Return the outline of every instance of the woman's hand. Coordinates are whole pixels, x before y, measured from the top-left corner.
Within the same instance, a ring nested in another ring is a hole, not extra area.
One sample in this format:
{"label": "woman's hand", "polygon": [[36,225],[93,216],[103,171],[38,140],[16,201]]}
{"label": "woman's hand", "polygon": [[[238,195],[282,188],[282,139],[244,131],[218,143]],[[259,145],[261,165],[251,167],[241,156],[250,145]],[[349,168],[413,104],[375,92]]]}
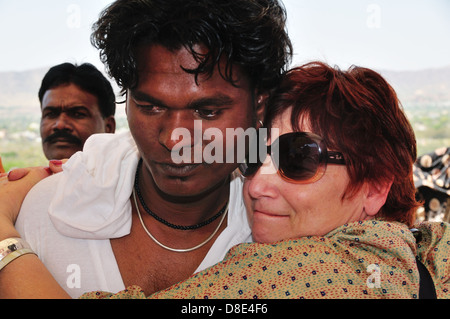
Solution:
{"label": "woman's hand", "polygon": [[[50,161],[49,166],[47,167],[21,168],[12,170],[8,174],[4,173],[1,173],[0,178],[0,215],[2,219],[7,218],[10,222],[14,224],[25,196],[26,196],[33,186],[43,179],[55,173],[62,171],[62,165],[66,160],[62,161]],[[0,167],[0,171],[3,170],[3,167]]]}
{"label": "woman's hand", "polygon": [[[20,208],[25,197],[32,187],[40,181],[52,174],[51,170],[47,167],[36,167],[34,168],[19,169],[11,171],[7,177],[3,177],[0,181],[0,214],[5,217],[13,223],[15,223],[16,218],[20,210]],[[11,180],[7,179],[11,178]]]}
{"label": "woman's hand", "polygon": [[[70,298],[67,294],[55,280],[35,254],[27,254],[10,262],[7,266],[0,271],[0,298],[23,299],[31,298],[35,299],[48,298]],[[11,170],[8,174],[5,173],[0,160],[0,241],[7,238],[21,237],[14,227],[14,223],[20,210],[23,200],[31,188],[40,181],[49,176],[62,170],[62,165],[64,161],[51,161],[48,167],[37,167]]]}

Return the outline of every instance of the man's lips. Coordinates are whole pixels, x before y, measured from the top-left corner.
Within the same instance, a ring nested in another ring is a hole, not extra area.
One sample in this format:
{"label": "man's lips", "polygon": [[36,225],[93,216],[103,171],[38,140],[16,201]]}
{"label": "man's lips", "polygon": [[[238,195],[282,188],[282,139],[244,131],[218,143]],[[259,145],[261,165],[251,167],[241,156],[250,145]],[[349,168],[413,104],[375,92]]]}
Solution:
{"label": "man's lips", "polygon": [[58,138],[53,140],[49,143],[54,144],[60,143],[71,144],[76,144],[71,140],[69,140],[65,138]]}
{"label": "man's lips", "polygon": [[185,164],[163,163],[156,163],[156,164],[160,171],[167,175],[179,177],[188,176],[195,172],[198,168],[202,166],[202,164]]}

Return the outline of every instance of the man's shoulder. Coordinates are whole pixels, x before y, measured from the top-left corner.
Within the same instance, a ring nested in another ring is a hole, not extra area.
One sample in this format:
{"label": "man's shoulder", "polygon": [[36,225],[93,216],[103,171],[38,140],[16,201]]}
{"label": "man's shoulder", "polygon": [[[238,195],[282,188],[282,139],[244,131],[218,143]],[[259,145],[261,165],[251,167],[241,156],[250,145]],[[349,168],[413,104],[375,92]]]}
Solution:
{"label": "man's shoulder", "polygon": [[50,201],[53,196],[54,192],[53,190],[57,188],[62,176],[62,173],[58,173],[44,179],[35,185],[26,196],[24,203],[31,200],[39,202],[50,199]]}
{"label": "man's shoulder", "polygon": [[48,216],[48,208],[53,198],[53,195],[58,186],[59,181],[61,177],[61,174],[56,174],[43,180],[34,186],[27,195],[23,202],[16,224],[18,228],[22,227],[25,221],[29,221],[32,223],[37,219]]}

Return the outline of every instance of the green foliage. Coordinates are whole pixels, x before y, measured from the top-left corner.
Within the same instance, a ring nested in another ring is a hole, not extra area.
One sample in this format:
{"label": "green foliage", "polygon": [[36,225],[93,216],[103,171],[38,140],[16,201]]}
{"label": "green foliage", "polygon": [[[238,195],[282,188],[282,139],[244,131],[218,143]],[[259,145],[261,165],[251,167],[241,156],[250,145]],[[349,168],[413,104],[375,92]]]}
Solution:
{"label": "green foliage", "polygon": [[[40,112],[31,112],[25,108],[8,108],[0,106],[0,154],[4,168],[8,171],[13,168],[18,167],[43,166],[48,165],[48,161],[43,154],[40,136]],[[117,126],[116,130],[127,129],[127,123],[126,118],[119,116],[116,120]]]}
{"label": "green foliage", "polygon": [[39,127],[40,113],[31,113],[25,109],[17,108],[0,108],[0,154],[5,170],[8,171],[12,168],[17,167],[39,166],[46,165],[47,161],[43,153],[40,138]]}
{"label": "green foliage", "polygon": [[1,141],[0,145],[1,153],[0,153],[5,170],[8,171],[13,168],[19,167],[40,166],[47,165],[48,161],[43,154],[41,143],[40,142],[21,140],[23,141],[5,142]]}
{"label": "green foliage", "polygon": [[421,155],[431,152],[440,147],[450,147],[450,106],[445,105],[443,106],[426,106],[410,108],[411,109],[406,108],[408,117],[413,126],[416,136],[418,148],[418,154]]}

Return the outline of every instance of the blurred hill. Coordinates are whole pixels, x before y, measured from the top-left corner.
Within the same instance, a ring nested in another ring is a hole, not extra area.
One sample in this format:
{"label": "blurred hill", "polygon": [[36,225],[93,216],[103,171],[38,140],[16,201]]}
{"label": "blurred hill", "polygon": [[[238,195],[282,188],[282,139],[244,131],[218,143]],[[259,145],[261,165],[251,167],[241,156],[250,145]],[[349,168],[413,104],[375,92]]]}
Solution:
{"label": "blurred hill", "polygon": [[450,106],[450,66],[441,68],[431,69],[416,71],[406,71],[402,72],[388,71],[379,71],[394,88],[397,92],[397,93],[402,103],[406,108],[409,105],[440,104],[445,104]]}
{"label": "blurred hill", "polygon": [[43,69],[38,69],[20,72],[0,72],[0,106],[5,107],[12,107],[29,108],[30,112],[35,112],[39,113],[40,109],[39,106],[38,91],[40,87],[42,79],[48,70],[47,68]]}
{"label": "blurred hill", "polygon": [[[378,70],[388,81],[395,89],[402,103],[406,108],[410,105],[439,104],[450,105],[450,66],[441,68],[431,69],[416,71],[400,71]],[[39,103],[37,95],[42,79],[48,69],[46,68],[19,72],[0,72],[0,107],[14,107],[27,108],[31,112],[39,112]],[[116,89],[115,83],[114,88]]]}

